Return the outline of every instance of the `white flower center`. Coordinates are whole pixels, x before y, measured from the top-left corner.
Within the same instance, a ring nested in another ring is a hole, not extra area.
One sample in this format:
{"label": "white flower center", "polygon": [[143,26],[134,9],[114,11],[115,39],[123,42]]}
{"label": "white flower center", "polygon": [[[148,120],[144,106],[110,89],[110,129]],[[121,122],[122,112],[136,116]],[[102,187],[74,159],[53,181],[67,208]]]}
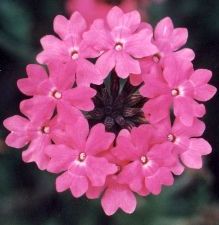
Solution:
{"label": "white flower center", "polygon": [[156,64],[157,63],[160,61],[160,56],[157,54],[153,56],[153,60]]}
{"label": "white flower center", "polygon": [[173,89],[171,92],[172,96],[178,96],[180,94],[179,89]]}
{"label": "white flower center", "polygon": [[169,134],[167,137],[168,141],[173,142],[174,142],[176,138],[175,137],[173,134]]}
{"label": "white flower center", "polygon": [[149,161],[148,160],[146,156],[141,156],[140,161],[143,163],[141,164],[145,164]]}
{"label": "white flower center", "polygon": [[46,134],[50,133],[50,127],[49,126],[45,126],[42,128],[42,132]]}
{"label": "white flower center", "polygon": [[86,153],[83,152],[79,154],[79,156],[78,160],[81,162],[83,162],[86,158]]}
{"label": "white flower center", "polygon": [[56,99],[61,99],[62,97],[62,93],[58,91],[54,91],[53,93],[53,97]]}
{"label": "white flower center", "polygon": [[117,42],[115,46],[115,50],[117,51],[121,51],[123,48],[123,44],[121,42]]}
{"label": "white flower center", "polygon": [[79,57],[79,55],[78,48],[74,47],[76,48],[71,48],[69,52],[70,52],[71,57],[73,60],[77,60]]}

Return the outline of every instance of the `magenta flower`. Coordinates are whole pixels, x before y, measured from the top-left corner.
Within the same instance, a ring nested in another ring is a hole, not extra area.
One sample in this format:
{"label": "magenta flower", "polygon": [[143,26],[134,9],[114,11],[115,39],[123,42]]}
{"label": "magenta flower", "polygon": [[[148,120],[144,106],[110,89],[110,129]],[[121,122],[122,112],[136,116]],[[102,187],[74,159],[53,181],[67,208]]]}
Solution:
{"label": "magenta flower", "polygon": [[[95,187],[99,187],[104,186],[107,175],[114,174],[117,170],[117,166],[111,163],[101,154],[109,149],[112,144],[114,140],[114,134],[106,132],[103,124],[96,124],[89,132],[89,126],[87,120],[81,117],[74,123],[70,125],[66,126],[66,136],[62,144],[56,145],[49,145],[46,150],[47,154],[50,159],[47,169],[50,172],[56,173],[65,172],[57,178],[56,183],[57,192],[61,192],[70,188],[70,189],[74,197],[79,197],[86,193],[90,184]],[[78,130],[78,132],[74,131]]]}
{"label": "magenta flower", "polygon": [[151,141],[153,136],[153,128],[149,125],[144,125],[137,128],[133,128],[130,133],[126,130],[120,132],[117,139],[117,145],[112,151],[115,156],[120,160],[130,162],[124,167],[119,175],[120,182],[123,182],[129,185],[130,189],[140,194],[142,193],[142,190],[146,190],[146,194],[148,192],[155,194],[159,194],[161,190],[161,185],[168,185],[168,186],[173,184],[173,177],[171,171],[171,167],[175,165],[175,158],[172,152],[172,147],[170,143],[164,142],[163,144],[151,145]]}
{"label": "magenta flower", "polygon": [[102,84],[103,80],[97,69],[95,67],[87,58],[93,58],[98,56],[99,52],[95,51],[94,48],[90,47],[87,42],[83,39],[82,35],[85,30],[86,32],[87,26],[85,19],[76,11],[71,17],[69,21],[64,17],[60,15],[55,18],[54,23],[54,31],[59,35],[60,39],[55,36],[51,35],[46,36],[41,39],[41,43],[44,50],[37,56],[37,61],[42,64],[47,64],[51,61],[58,60],[64,63],[68,63],[73,64],[75,68],[74,72],[76,75],[76,81],[78,85],[88,85],[91,83],[98,84]]}
{"label": "magenta flower", "polygon": [[[141,89],[141,94],[146,97],[151,99],[145,104],[144,109],[147,118],[153,123],[159,122],[161,120],[169,116],[170,110],[173,106],[174,115],[181,120],[181,122],[187,126],[191,126],[194,120],[197,116],[199,118],[204,116],[205,112],[205,108],[203,104],[199,104],[196,100],[202,101],[206,101],[210,99],[216,92],[216,88],[212,86],[207,84],[207,83],[211,77],[211,72],[207,70],[198,70],[194,71],[191,63],[185,61],[181,61],[175,57],[175,59],[171,58],[165,58],[164,66],[163,70],[157,69],[153,70],[149,75],[147,74],[143,75],[144,85]],[[163,106],[158,109],[159,104]]]}
{"label": "magenta flower", "polygon": [[186,43],[188,38],[188,30],[185,28],[174,28],[174,26],[172,21],[169,17],[165,17],[167,18],[162,19],[157,25],[154,32],[154,42],[158,48],[159,51],[157,56],[159,61],[159,58],[170,55],[174,54],[176,57],[180,57],[185,60],[192,61],[195,57],[193,50],[187,48],[181,49]]}
{"label": "magenta flower", "polygon": [[[33,98],[23,101],[21,105],[21,109],[28,114],[32,114],[33,107],[39,107],[46,106],[47,110],[52,114],[57,107],[58,112],[64,107],[74,107],[75,109],[86,110],[84,111],[93,109],[94,105],[91,98],[95,96],[96,91],[89,87],[81,86],[76,87],[72,88],[75,83],[75,77],[73,72],[75,67],[71,64],[63,65],[58,62],[54,63],[51,63],[48,65],[49,77],[44,68],[38,65],[31,65],[27,66],[27,70],[28,78],[25,78],[18,80],[18,87],[25,95],[30,96],[34,96]],[[83,99],[79,98],[83,94]]]}
{"label": "magenta flower", "polygon": [[30,98],[21,102],[20,109],[25,117],[15,115],[5,120],[4,125],[10,132],[6,139],[6,145],[16,148],[22,148],[28,145],[27,149],[22,152],[24,162],[35,162],[40,169],[57,174],[56,183],[56,189],[59,193],[69,189],[75,198],[85,195],[89,199],[101,198],[101,204],[106,214],[111,215],[120,209],[129,214],[135,211],[137,204],[136,196],[146,197],[151,194],[158,195],[162,190],[163,186],[171,186],[174,182],[174,175],[181,175],[186,168],[200,169],[204,163],[202,157],[212,152],[210,144],[202,136],[206,125],[200,120],[206,113],[203,102],[210,100],[216,92],[216,88],[208,83],[212,76],[211,71],[204,69],[194,69],[192,62],[194,55],[193,51],[186,48],[182,49],[187,40],[188,34],[186,28],[174,28],[171,18],[166,18],[160,21],[154,31],[150,25],[141,22],[140,15],[137,11],[125,13],[119,7],[114,7],[109,12],[105,21],[101,19],[95,20],[89,29],[86,22],[78,12],[74,13],[69,20],[62,16],[56,16],[54,23],[54,29],[59,38],[51,35],[46,36],[41,40],[44,50],[37,57],[38,62],[45,64],[46,68],[38,65],[27,65],[27,78],[19,79],[18,84],[19,90]]}
{"label": "magenta flower", "polygon": [[28,148],[22,153],[23,161],[28,163],[31,162],[35,162],[40,170],[45,170],[49,161],[49,157],[45,153],[45,149],[50,143],[51,145],[52,136],[54,129],[58,126],[57,122],[55,118],[51,120],[52,114],[48,111],[39,108],[32,111],[31,117],[27,117],[27,118],[16,115],[9,118],[4,121],[4,126],[12,132],[7,136],[6,141],[6,145],[16,148],[22,148],[29,144]]}
{"label": "magenta flower", "polygon": [[[101,55],[98,59],[96,65],[99,70],[104,77],[105,78],[111,71],[114,67],[118,76],[122,78],[127,78],[131,73],[136,74],[140,74],[141,72],[140,65],[137,59],[152,55],[156,53],[157,49],[151,42],[152,37],[153,35],[151,30],[147,27],[140,29],[141,22],[140,19],[140,15],[137,11],[133,11],[129,13],[124,13],[119,7],[115,7],[110,10],[107,16],[106,25],[103,20],[96,20],[92,25],[90,30],[84,34],[84,38],[93,46],[99,51],[103,53]],[[98,36],[102,37],[98,39],[94,38]]]}

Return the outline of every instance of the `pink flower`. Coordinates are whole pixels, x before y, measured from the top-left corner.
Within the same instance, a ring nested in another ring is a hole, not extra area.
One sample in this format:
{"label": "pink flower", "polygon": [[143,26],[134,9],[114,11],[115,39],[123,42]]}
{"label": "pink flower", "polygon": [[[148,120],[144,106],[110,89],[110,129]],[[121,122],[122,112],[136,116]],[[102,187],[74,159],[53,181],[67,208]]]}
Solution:
{"label": "pink flower", "polygon": [[[59,112],[63,107],[73,108],[83,110],[91,110],[94,106],[91,98],[95,96],[96,91],[89,87],[81,86],[76,87],[72,88],[75,83],[75,77],[73,72],[75,67],[72,64],[62,65],[62,63],[57,62],[53,62],[48,65],[49,77],[47,73],[44,68],[38,65],[31,65],[27,66],[27,72],[28,78],[25,78],[18,80],[18,86],[21,91],[26,95],[30,96],[34,96],[33,98],[26,100],[21,103],[21,107],[22,111],[28,114],[32,114],[32,107],[41,107],[44,105],[50,113],[53,113],[56,108]],[[83,98],[81,97],[83,94]]]}
{"label": "pink flower", "polygon": [[[174,28],[174,26],[172,20],[168,17],[166,17],[159,22],[155,28],[154,32],[154,36],[152,42],[157,48],[158,50],[156,54],[152,56],[141,59],[140,60],[140,64],[142,73],[140,73],[144,76],[150,73],[150,71],[154,68],[152,67],[157,67],[162,68],[166,57],[171,57],[178,58],[181,60],[185,60],[192,61],[195,57],[193,50],[186,48],[181,48],[186,44],[188,37],[188,30],[185,28]],[[131,82],[134,86],[139,84],[143,81],[141,76],[135,74],[131,74],[130,79],[131,77]]]}
{"label": "pink flower", "polygon": [[23,161],[28,162],[35,162],[40,170],[45,170],[49,161],[49,157],[45,153],[45,148],[49,144],[51,144],[53,130],[57,127],[57,123],[55,118],[51,120],[52,115],[50,111],[39,109],[33,109],[31,116],[27,118],[17,115],[7,118],[4,122],[4,126],[12,132],[7,136],[6,141],[6,145],[16,148],[22,148],[29,144],[27,150],[23,151],[22,154]]}
{"label": "pink flower", "polygon": [[201,121],[197,119],[194,120],[192,126],[188,127],[182,124],[179,119],[175,120],[172,126],[169,118],[167,118],[156,124],[155,125],[156,133],[155,131],[154,138],[154,144],[159,143],[164,143],[168,142],[172,144],[173,150],[172,148],[172,152],[176,157],[177,161],[176,165],[172,168],[173,173],[177,175],[179,175],[184,171],[184,167],[180,161],[181,155],[183,155],[190,147],[192,141],[191,137],[197,137],[201,136],[204,132],[205,128],[205,124]]}
{"label": "pink flower", "polygon": [[[163,71],[157,68],[151,72],[151,74],[143,76],[144,81],[144,85],[141,90],[141,94],[146,97],[151,99],[145,104],[144,109],[147,118],[153,123],[159,122],[161,120],[169,116],[170,110],[173,106],[174,115],[181,120],[182,123],[187,126],[191,126],[195,117],[201,118],[205,113],[205,108],[203,104],[199,104],[196,100],[200,100],[204,101],[208,100],[213,97],[216,92],[216,88],[210,85],[207,85],[207,83],[211,77],[211,72],[207,70],[198,70],[194,71],[191,63],[187,61],[182,61],[170,57],[165,59]],[[203,89],[205,91],[199,91]]]}
{"label": "pink flower", "polygon": [[95,20],[91,27],[89,31],[84,34],[84,38],[93,46],[99,51],[103,53],[101,55],[97,60],[96,65],[99,70],[104,77],[105,78],[111,71],[114,67],[118,76],[122,78],[126,78],[132,73],[137,74],[141,73],[140,65],[137,59],[152,55],[156,53],[157,49],[151,42],[152,35],[152,31],[147,27],[139,29],[141,24],[140,15],[137,11],[133,11],[129,13],[124,13],[121,9],[117,7],[113,7],[108,14],[106,24],[105,24],[103,20]]}
{"label": "pink flower", "polygon": [[74,197],[79,197],[86,193],[90,184],[95,187],[99,187],[104,186],[107,175],[113,174],[117,171],[117,167],[113,164],[108,162],[108,160],[103,156],[101,154],[109,149],[112,144],[114,140],[114,134],[106,132],[103,124],[96,124],[89,132],[89,128],[87,120],[81,117],[76,122],[66,126],[66,135],[63,141],[64,144],[55,145],[51,145],[47,147],[46,151],[50,159],[47,169],[50,172],[57,173],[64,172],[57,178],[56,183],[56,187],[58,192],[62,192],[70,188],[71,192]]}
{"label": "pink flower", "polygon": [[[75,11],[79,11],[91,25],[94,19],[100,18],[104,18],[105,16],[109,11],[113,5],[114,4],[110,4],[103,0],[82,0],[84,1],[78,0],[67,0],[66,4],[66,8],[69,13],[70,14],[74,12]],[[138,3],[138,1],[136,0],[123,0],[121,4],[118,6],[126,12],[137,9]]]}
{"label": "pink flower", "polygon": [[194,59],[195,55],[193,51],[193,50],[187,48],[181,49],[186,43],[188,38],[188,30],[185,28],[174,28],[174,26],[172,21],[169,17],[165,17],[167,18],[162,19],[157,25],[154,32],[154,43],[157,47],[159,50],[158,56],[162,58],[162,57],[174,54],[176,57],[180,57],[185,60],[191,61]]}
{"label": "pink flower", "polygon": [[[125,130],[121,131],[117,138],[117,143],[116,147],[112,151],[113,153],[118,159],[129,162],[126,166],[123,167],[121,172],[118,176],[121,182],[129,185],[130,189],[137,193],[141,194],[144,189],[156,195],[160,193],[162,185],[168,185],[168,186],[173,184],[173,177],[170,168],[174,165],[176,161],[174,155],[172,155],[172,145],[168,142],[161,144],[151,146],[150,142],[152,138],[153,128],[149,125],[143,125],[137,128],[133,128],[130,133]],[[165,154],[165,157],[162,156]]]}
{"label": "pink flower", "polygon": [[74,72],[76,75],[76,81],[78,85],[88,85],[91,83],[100,84],[103,82],[102,78],[99,73],[94,66],[87,58],[93,58],[98,56],[99,52],[95,51],[92,47],[89,47],[87,42],[82,38],[83,32],[87,30],[87,26],[86,22],[79,12],[75,12],[68,21],[64,16],[58,15],[54,20],[54,31],[59,35],[60,39],[55,36],[51,35],[47,35],[41,39],[41,43],[44,50],[37,56],[37,61],[42,64],[47,64],[51,61],[55,61],[59,60],[65,63],[69,63],[73,64],[75,68]]}

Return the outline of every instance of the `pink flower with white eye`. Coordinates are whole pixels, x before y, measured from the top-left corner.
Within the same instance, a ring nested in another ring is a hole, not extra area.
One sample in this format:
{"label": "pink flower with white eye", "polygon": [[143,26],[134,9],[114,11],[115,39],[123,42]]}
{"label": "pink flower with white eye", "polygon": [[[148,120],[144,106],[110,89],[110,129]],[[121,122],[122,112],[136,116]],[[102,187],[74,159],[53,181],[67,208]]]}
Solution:
{"label": "pink flower with white eye", "polygon": [[42,64],[47,64],[51,61],[55,61],[59,60],[65,63],[69,63],[74,65],[75,70],[71,72],[76,74],[76,81],[78,85],[88,85],[91,83],[97,84],[101,84],[103,81],[98,71],[95,67],[94,64],[87,60],[89,58],[93,58],[98,56],[99,52],[95,51],[92,47],[88,46],[88,43],[84,40],[82,36],[87,27],[86,21],[84,19],[78,12],[75,12],[68,21],[64,16],[58,15],[54,20],[54,31],[59,35],[60,39],[55,36],[51,35],[46,36],[41,39],[41,43],[44,50],[37,56],[37,61]]}
{"label": "pink flower with white eye", "polygon": [[7,118],[4,122],[4,126],[12,132],[7,136],[6,140],[6,144],[11,147],[18,148],[22,148],[29,144],[28,148],[22,152],[23,161],[28,163],[33,162],[37,163],[38,169],[45,170],[49,161],[49,157],[45,153],[45,148],[51,143],[53,132],[58,126],[56,118],[51,120],[52,115],[49,111],[38,108],[37,110],[32,108],[32,114],[28,118],[17,115]]}
{"label": "pink flower with white eye", "polygon": [[137,11],[133,11],[128,13],[124,13],[121,9],[117,7],[113,7],[108,14],[106,23],[102,19],[95,20],[88,32],[84,33],[84,38],[89,42],[91,46],[94,46],[97,50],[102,52],[101,56],[97,60],[96,65],[105,79],[114,67],[118,76],[122,78],[126,78],[132,73],[137,74],[141,73],[140,65],[137,59],[152,55],[157,52],[157,48],[151,43],[152,35],[153,35],[151,30],[147,28],[140,28],[141,22],[140,15]]}
{"label": "pink flower with white eye", "polygon": [[162,185],[166,185],[168,186],[172,185],[174,180],[171,172],[171,168],[175,165],[176,162],[175,157],[172,153],[172,145],[168,142],[151,146],[150,143],[152,137],[153,129],[150,125],[143,125],[137,128],[133,128],[130,133],[126,130],[121,131],[117,138],[117,143],[116,147],[112,149],[112,152],[118,159],[129,162],[126,166],[123,167],[118,177],[120,181],[128,185],[132,191],[136,192],[141,194],[142,189],[145,188],[149,192],[156,195],[160,193]]}
{"label": "pink flower with white eye", "polygon": [[172,144],[173,148],[172,152],[175,155],[178,162],[177,163],[172,169],[172,172],[177,175],[179,175],[184,171],[184,167],[180,161],[180,155],[187,151],[189,148],[191,140],[191,138],[196,137],[198,137],[202,135],[205,129],[205,124],[201,121],[195,118],[191,127],[188,127],[182,124],[179,119],[175,119],[175,120],[172,126],[169,118],[167,118],[158,123],[154,125],[156,131],[154,134],[154,144],[159,143],[164,143],[168,142]]}
{"label": "pink flower with white eye", "polygon": [[168,17],[166,17],[159,22],[155,28],[154,35],[154,43],[157,47],[159,51],[158,54],[158,60],[163,57],[166,56],[173,55],[180,58],[184,60],[192,61],[195,57],[193,50],[186,48],[180,49],[186,44],[188,37],[188,30],[185,28],[174,28],[174,26],[172,20]]}
{"label": "pink flower with white eye", "polygon": [[[173,111],[175,116],[180,119],[183,124],[187,126],[191,126],[193,122],[194,118],[204,116],[205,112],[205,108],[203,104],[199,104],[196,100],[200,100],[204,101],[208,100],[213,97],[216,92],[216,88],[210,85],[206,84],[210,78],[209,73],[206,80],[201,77],[206,75],[193,70],[192,64],[187,61],[182,61],[171,57],[167,57],[164,62],[164,69],[155,68],[150,74],[143,75],[144,85],[140,90],[141,94],[149,99],[144,106],[144,111],[146,116],[151,123],[156,123],[169,116],[170,110],[173,106]],[[203,92],[198,91],[203,88],[206,90]]]}
{"label": "pink flower with white eye", "polygon": [[30,96],[34,96],[33,98],[26,100],[21,103],[21,111],[27,114],[32,113],[32,107],[41,107],[45,105],[47,109],[53,113],[56,108],[59,112],[64,107],[74,108],[76,110],[86,110],[84,111],[92,110],[94,106],[92,100],[96,93],[94,89],[84,86],[79,86],[72,88],[75,83],[74,69],[73,65],[69,64],[63,65],[59,62],[53,62],[48,65],[49,76],[43,67],[38,65],[31,65],[27,66],[27,70],[28,78],[19,79],[17,83],[19,88],[25,95]]}
{"label": "pink flower with white eye", "polygon": [[[166,57],[173,57],[178,58],[182,60],[192,61],[195,57],[195,55],[192,49],[186,48],[180,49],[186,44],[188,37],[188,30],[185,28],[174,28],[174,26],[172,20],[168,17],[166,17],[159,22],[155,28],[154,33],[154,37],[152,43],[157,47],[158,51],[155,55],[141,59],[140,58],[140,63],[142,74],[145,76],[149,74],[151,69],[153,69],[153,67],[158,67],[162,68],[163,66],[163,61],[164,61]],[[133,74],[129,77],[131,77],[131,82],[133,85],[137,85],[141,83],[143,81],[141,76]]]}
{"label": "pink flower with white eye", "polygon": [[49,172],[58,173],[64,172],[57,178],[56,183],[56,188],[58,192],[64,191],[70,188],[71,192],[74,197],[79,197],[86,193],[90,184],[95,187],[99,187],[104,186],[106,178],[109,175],[116,173],[117,169],[117,166],[111,163],[103,156],[101,154],[109,149],[113,142],[115,137],[114,134],[106,132],[103,124],[96,124],[89,132],[89,126],[87,120],[81,117],[74,123],[66,127],[66,136],[63,140],[63,144],[57,145],[51,145],[47,147],[46,152],[50,159],[47,169]]}

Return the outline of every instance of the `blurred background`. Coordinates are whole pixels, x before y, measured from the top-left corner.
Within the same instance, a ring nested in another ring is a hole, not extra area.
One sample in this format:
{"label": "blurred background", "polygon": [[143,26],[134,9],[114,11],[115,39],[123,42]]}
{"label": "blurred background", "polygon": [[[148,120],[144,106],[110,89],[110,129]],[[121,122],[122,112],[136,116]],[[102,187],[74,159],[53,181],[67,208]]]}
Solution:
{"label": "blurred background", "polygon": [[[136,212],[132,216],[120,212],[111,217],[105,216],[101,208],[99,200],[95,201],[90,201],[83,198],[74,200],[69,192],[59,194],[55,191],[54,182],[55,176],[38,170],[34,164],[24,164],[21,160],[20,150],[11,149],[5,146],[4,141],[7,131],[0,124],[0,224],[9,225],[219,225],[219,95],[207,104],[207,114],[204,118],[207,128],[204,137],[213,145],[213,153],[205,159],[205,164],[202,170],[187,170],[182,176],[177,178],[174,186],[164,189],[160,195],[140,199]],[[0,100],[0,117],[1,121],[8,117],[18,113],[19,102],[26,97],[19,93],[16,86],[17,79],[24,77],[26,64],[35,63],[35,55],[42,50],[39,43],[40,38],[46,34],[52,33],[52,20],[58,14],[67,15],[75,9],[82,8],[88,19],[96,15],[101,16],[94,7],[102,7],[108,10],[106,4],[123,4],[124,9],[128,10],[138,6],[144,18],[154,25],[163,17],[170,16],[173,20],[176,26],[184,26],[188,28],[190,36],[187,46],[193,48],[196,53],[195,68],[204,67],[213,71],[214,75],[211,83],[219,88],[219,1],[213,0],[159,0],[151,2],[142,0],[128,0],[129,4],[125,5],[124,1],[96,0],[91,5],[92,0],[48,0],[0,0],[0,85],[1,89]]]}

